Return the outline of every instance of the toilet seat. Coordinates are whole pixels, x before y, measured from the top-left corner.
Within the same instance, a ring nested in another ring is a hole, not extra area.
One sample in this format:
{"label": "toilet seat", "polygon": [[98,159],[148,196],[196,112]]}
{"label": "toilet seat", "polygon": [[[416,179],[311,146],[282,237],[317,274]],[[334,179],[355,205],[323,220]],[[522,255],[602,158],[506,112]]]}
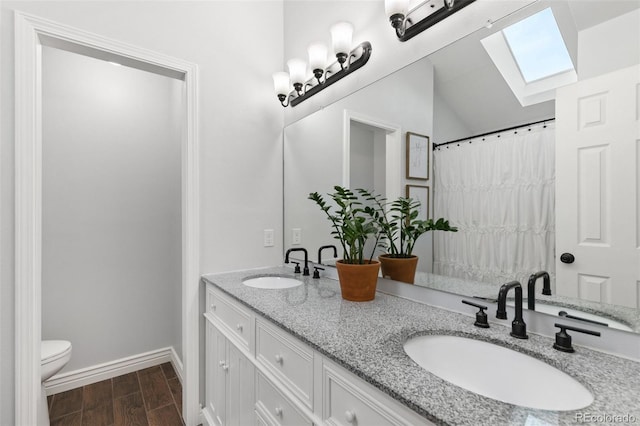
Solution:
{"label": "toilet seat", "polygon": [[71,344],[69,341],[61,340],[45,340],[41,342],[41,365],[49,364],[69,355],[71,351]]}

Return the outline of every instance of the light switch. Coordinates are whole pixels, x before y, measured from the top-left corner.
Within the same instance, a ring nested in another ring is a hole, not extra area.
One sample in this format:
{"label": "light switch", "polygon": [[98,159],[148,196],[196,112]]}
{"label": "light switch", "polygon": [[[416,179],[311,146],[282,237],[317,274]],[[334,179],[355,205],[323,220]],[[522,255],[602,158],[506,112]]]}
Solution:
{"label": "light switch", "polygon": [[301,244],[301,228],[293,228],[292,231],[292,239],[291,244],[293,245],[297,245]]}
{"label": "light switch", "polygon": [[264,247],[273,247],[274,245],[274,230],[272,229],[265,229],[264,232]]}

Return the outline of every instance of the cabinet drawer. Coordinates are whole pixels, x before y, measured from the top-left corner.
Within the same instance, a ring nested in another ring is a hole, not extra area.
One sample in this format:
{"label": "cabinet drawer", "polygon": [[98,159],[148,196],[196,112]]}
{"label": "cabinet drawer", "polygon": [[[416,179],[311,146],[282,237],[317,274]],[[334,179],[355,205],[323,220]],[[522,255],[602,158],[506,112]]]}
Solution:
{"label": "cabinet drawer", "polygon": [[262,374],[258,373],[256,380],[256,410],[261,420],[268,424],[287,426],[294,426],[313,425],[312,421],[306,417],[303,413],[265,378]]}
{"label": "cabinet drawer", "polygon": [[378,400],[357,385],[345,375],[325,365],[323,369],[324,391],[324,399],[323,420],[329,424],[347,426],[355,426],[374,425],[378,426],[389,425],[402,425],[408,423],[395,415]]}
{"label": "cabinet drawer", "polygon": [[207,288],[207,312],[222,322],[233,336],[237,338],[237,342],[249,351],[249,344],[251,328],[251,314],[245,309],[239,305],[239,302],[234,301],[211,286]]}
{"label": "cabinet drawer", "polygon": [[293,338],[289,337],[274,326],[258,319],[256,325],[256,354],[258,362],[282,381],[282,383],[308,407],[312,410],[313,380],[313,351]]}

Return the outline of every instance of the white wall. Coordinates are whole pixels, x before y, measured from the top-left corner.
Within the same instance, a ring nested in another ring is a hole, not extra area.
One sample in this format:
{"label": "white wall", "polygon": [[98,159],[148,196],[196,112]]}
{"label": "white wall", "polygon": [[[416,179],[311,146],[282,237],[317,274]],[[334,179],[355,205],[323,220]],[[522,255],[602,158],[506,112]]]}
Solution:
{"label": "white wall", "polygon": [[640,63],[640,8],[618,17],[579,32],[578,37],[578,65],[577,69],[579,79],[586,79],[610,72]]}
{"label": "white wall", "polygon": [[48,47],[43,47],[43,180],[42,339],[66,339],[73,343],[73,355],[65,370],[70,371],[164,347],[174,347],[181,358],[181,181],[182,81]]}
{"label": "white wall", "polygon": [[436,84],[434,96],[434,118],[433,143],[444,143],[453,140],[473,135],[473,133],[444,99],[439,93],[438,87]]}
{"label": "white wall", "polygon": [[[262,247],[263,228],[271,228],[280,236],[282,228],[282,108],[274,98],[270,74],[283,63],[283,1],[257,1],[173,2],[105,1],[80,2],[76,1],[3,1],[1,5],[0,62],[1,92],[0,107],[2,111],[0,154],[1,191],[0,232],[2,236],[0,250],[2,320],[0,326],[2,361],[0,378],[1,412],[0,424],[13,424],[14,285],[13,254],[14,167],[13,60],[13,10],[19,10],[195,63],[199,66],[201,170],[201,272],[206,273],[276,264],[282,261],[282,241],[277,237],[275,247]],[[135,318],[145,318],[146,310],[141,308]]]}

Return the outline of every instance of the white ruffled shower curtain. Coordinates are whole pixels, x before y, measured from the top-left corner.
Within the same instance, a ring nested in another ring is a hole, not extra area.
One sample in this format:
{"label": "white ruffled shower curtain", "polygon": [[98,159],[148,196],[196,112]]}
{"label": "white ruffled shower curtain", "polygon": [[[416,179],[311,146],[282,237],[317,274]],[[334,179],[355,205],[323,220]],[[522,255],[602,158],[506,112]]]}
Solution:
{"label": "white ruffled shower curtain", "polygon": [[477,281],[499,284],[515,280],[525,284],[532,273],[542,270],[549,272],[555,284],[555,124],[551,122],[490,135],[468,141],[441,146],[434,151],[434,218],[444,217],[458,228],[458,233],[434,232],[434,273]]}

